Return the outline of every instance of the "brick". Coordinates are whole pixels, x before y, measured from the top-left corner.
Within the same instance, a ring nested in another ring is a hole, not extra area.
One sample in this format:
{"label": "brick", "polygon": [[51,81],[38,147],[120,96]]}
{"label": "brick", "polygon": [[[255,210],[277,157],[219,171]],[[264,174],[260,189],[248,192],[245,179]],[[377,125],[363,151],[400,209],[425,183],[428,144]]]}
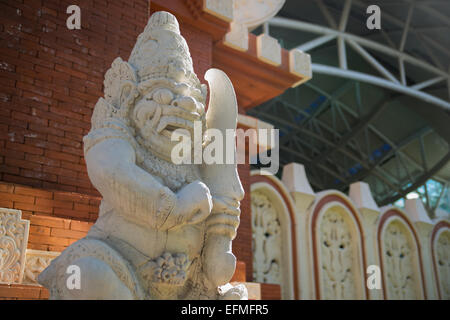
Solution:
{"label": "brick", "polygon": [[27,169],[40,171],[42,170],[42,166],[39,164],[24,160],[11,158],[6,158],[5,163],[10,166],[21,168],[25,168]]}
{"label": "brick", "polygon": [[5,208],[13,208],[13,202],[10,200],[0,200],[0,207]]}
{"label": "brick", "polygon": [[30,122],[38,124],[36,125],[47,126],[48,124],[48,120],[34,116],[30,114],[26,114],[21,112],[13,111],[12,114],[12,118],[21,121],[25,121],[29,123]]}
{"label": "brick", "polygon": [[66,117],[70,119],[76,119],[80,120],[84,117],[78,113],[67,110],[66,109],[59,106],[55,107],[51,107],[50,110],[52,112],[55,114]]}
{"label": "brick", "polygon": [[77,172],[75,171],[62,168],[48,167],[46,167],[42,170],[47,173],[51,173],[59,176],[59,175],[76,178],[77,176]]}
{"label": "brick", "polygon": [[23,97],[33,101],[40,102],[46,104],[52,104],[52,100],[49,98],[38,94],[38,93],[26,91],[23,91],[22,97],[23,95]]}
{"label": "brick", "polygon": [[49,150],[57,151],[61,151],[61,147],[59,144],[55,143],[40,139],[32,138],[27,138],[29,137],[25,138],[25,144],[41,148]]}
{"label": "brick", "polygon": [[35,203],[40,206],[44,206],[56,208],[61,208],[72,209],[74,204],[70,201],[64,201],[54,200],[42,198],[36,198]]}
{"label": "brick", "polygon": [[57,176],[56,175],[43,172],[31,171],[32,170],[22,169],[21,168],[20,172],[22,176],[27,177],[54,182],[58,181],[57,180]]}
{"label": "brick", "polygon": [[3,181],[7,182],[20,184],[22,185],[26,185],[34,187],[41,187],[43,183],[39,180],[30,178],[12,175],[8,174],[4,174],[3,177]]}
{"label": "brick", "polygon": [[89,213],[80,211],[67,209],[59,208],[54,208],[54,214],[57,216],[66,217],[70,217],[76,219],[89,219]]}
{"label": "brick", "polygon": [[49,245],[41,244],[36,244],[28,242],[28,244],[27,248],[32,250],[36,250],[49,251]]}
{"label": "brick", "polygon": [[59,192],[55,192],[54,197],[54,199],[58,200],[69,201],[73,201],[75,202],[88,204],[91,197],[84,195],[83,195],[76,193]]}
{"label": "brick", "polygon": [[26,160],[48,166],[56,167],[60,167],[61,165],[61,161],[59,160],[53,159],[43,156],[26,154],[25,157]]}
{"label": "brick", "polygon": [[45,235],[49,236],[50,234],[51,228],[47,227],[31,225],[30,228],[30,234]]}
{"label": "brick", "polygon": [[86,73],[76,71],[73,69],[57,64],[55,66],[55,70],[58,71],[59,71],[72,76],[83,79],[87,79],[87,77]]}
{"label": "brick", "polygon": [[45,288],[41,288],[40,293],[39,299],[49,299],[49,291]]}
{"label": "brick", "polygon": [[93,224],[93,223],[81,221],[73,220],[71,223],[71,227],[70,225],[71,230],[88,232],[92,226]]}
{"label": "brick", "polygon": [[35,200],[35,197],[30,195],[8,194],[10,193],[0,193],[0,200],[4,200],[4,201],[8,200],[16,202],[20,202],[29,204],[33,204]]}
{"label": "brick", "polygon": [[75,163],[78,163],[80,157],[72,155],[54,151],[46,150],[45,153],[46,156],[53,159],[58,160],[62,160]]}
{"label": "brick", "polygon": [[271,284],[261,283],[261,300],[281,300],[281,289],[280,285],[276,284]]}
{"label": "brick", "polygon": [[0,192],[13,193],[15,188],[13,184],[9,184],[1,182],[0,183]]}
{"label": "brick", "polygon": [[80,211],[90,212],[94,212],[94,213],[98,212],[98,207],[96,206],[91,206],[83,204],[75,203],[74,205],[74,209]]}
{"label": "brick", "polygon": [[6,145],[6,149],[21,151],[32,154],[41,155],[44,153],[44,150],[41,148],[31,146],[23,144],[14,143],[10,142],[7,142]]}
{"label": "brick", "polygon": [[35,86],[37,85],[32,85],[22,82],[18,81],[16,85],[17,88],[22,89],[26,91],[31,91],[29,92],[35,93],[41,96],[47,97],[51,97],[52,96],[52,92],[53,91],[42,88]]}
{"label": "brick", "polygon": [[43,244],[50,245],[54,245],[65,246],[69,245],[69,239],[65,238],[50,236],[49,236],[30,234],[29,237],[29,242],[32,243]]}
{"label": "brick", "polygon": [[32,123],[29,124],[29,129],[33,130],[38,132],[51,134],[56,136],[60,136],[63,137],[64,135],[64,130],[58,129],[53,127],[49,127],[45,126],[46,127],[36,125]]}
{"label": "brick", "polygon": [[80,148],[82,147],[82,143],[79,141],[74,140],[63,137],[55,136],[48,134],[47,138],[48,140],[49,141],[57,143],[61,145],[64,145],[69,146],[75,148]]}
{"label": "brick", "polygon": [[42,198],[50,199],[53,197],[53,193],[49,191],[46,191],[37,189],[22,187],[20,186],[16,186],[14,191],[16,194],[29,195],[30,195]]}
{"label": "brick", "polygon": [[8,173],[14,175],[19,175],[20,170],[19,169],[19,168],[6,165],[0,165],[0,172]]}
{"label": "brick", "polygon": [[52,228],[51,231],[51,236],[63,238],[78,239],[76,240],[83,238],[85,235],[86,237],[86,232],[82,231],[70,230],[54,228]]}
{"label": "brick", "polygon": [[35,299],[39,298],[40,294],[40,288],[37,286],[14,285],[13,285],[0,285],[0,296],[3,297],[18,298],[25,299],[29,299],[33,298]]}
{"label": "brick", "polygon": [[64,229],[69,229],[71,221],[69,220],[56,217],[47,216],[39,215],[32,215],[30,219],[30,223],[33,225],[39,225],[43,226],[59,228]]}
{"label": "brick", "polygon": [[28,203],[14,202],[14,207],[15,209],[32,211],[36,212],[47,213],[52,213],[53,211],[53,209],[45,206],[39,206],[34,204]]}

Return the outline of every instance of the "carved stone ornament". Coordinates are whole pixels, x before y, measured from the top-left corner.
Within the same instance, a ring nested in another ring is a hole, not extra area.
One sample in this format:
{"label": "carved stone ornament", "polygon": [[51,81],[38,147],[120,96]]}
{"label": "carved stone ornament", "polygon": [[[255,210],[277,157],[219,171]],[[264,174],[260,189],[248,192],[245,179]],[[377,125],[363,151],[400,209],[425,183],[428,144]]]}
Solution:
{"label": "carved stone ornament", "polygon": [[417,295],[416,288],[417,275],[414,269],[415,262],[414,259],[414,252],[411,243],[408,238],[407,230],[399,221],[392,221],[386,228],[384,232],[384,247],[383,256],[387,287],[388,299],[403,300],[409,300],[420,299]]}
{"label": "carved stone ornament", "polygon": [[25,259],[25,253],[28,240],[29,224],[29,220],[21,220],[21,211],[12,209],[0,208],[0,283],[4,283],[9,284],[22,282]]}
{"label": "carved stone ornament", "polygon": [[435,249],[436,255],[435,260],[436,258],[441,294],[441,298],[444,300],[450,300],[450,231],[446,230],[440,234],[437,240]]}
{"label": "carved stone ornament", "polygon": [[281,226],[277,212],[270,201],[267,196],[259,192],[253,192],[251,197],[252,201],[252,214],[253,252],[253,277],[256,282],[278,284],[282,284],[282,274],[281,276],[282,267]]}
{"label": "carved stone ornament", "polygon": [[25,270],[24,271],[23,284],[29,284],[36,285],[38,284],[37,279],[38,275],[46,268],[49,266],[50,262],[60,254],[59,252],[48,251],[36,250],[27,249],[26,254]]}
{"label": "carved stone ornament", "polygon": [[[104,98],[99,99],[93,111],[91,131],[84,138],[84,149],[88,174],[92,183],[103,196],[97,221],[86,236],[70,246],[39,275],[38,281],[49,289],[51,299],[242,299],[248,297],[244,285],[231,286],[229,282],[235,270],[236,260],[230,248],[239,224],[240,202],[244,195],[235,164],[175,164],[171,159],[172,150],[180,142],[170,139],[175,129],[182,129],[193,137],[194,124],[200,124],[203,129],[216,128],[225,136],[226,130],[235,130],[237,121],[237,104],[233,86],[227,76],[220,70],[210,68],[205,75],[210,87],[209,109],[205,112],[207,88],[196,76],[187,43],[180,33],[178,21],[169,12],[156,12],[151,16],[145,29],[139,36],[128,61],[116,58],[105,75]],[[71,290],[65,285],[69,276],[66,271],[71,264],[80,268],[80,290]],[[194,159],[201,151],[192,145],[191,149]],[[203,148],[210,142],[204,135],[201,141]],[[236,151],[234,145],[232,150],[223,150],[223,154]]]}
{"label": "carved stone ornament", "polygon": [[331,208],[324,213],[320,226],[320,251],[321,253],[320,266],[322,273],[323,299],[357,299],[354,276],[355,274],[354,266],[356,257],[354,247],[354,240],[349,226],[341,212]]}

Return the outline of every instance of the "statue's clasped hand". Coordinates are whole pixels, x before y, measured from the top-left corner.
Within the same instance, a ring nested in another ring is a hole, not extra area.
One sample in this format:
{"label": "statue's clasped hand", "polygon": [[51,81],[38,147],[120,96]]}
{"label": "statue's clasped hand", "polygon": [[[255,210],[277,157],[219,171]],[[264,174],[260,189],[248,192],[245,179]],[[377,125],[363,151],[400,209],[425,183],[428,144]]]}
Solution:
{"label": "statue's clasped hand", "polygon": [[177,192],[176,196],[177,198],[172,214],[177,221],[176,225],[189,224],[196,224],[201,222],[207,218],[210,214],[213,206],[212,197],[209,189],[202,181],[195,181],[187,185]]}

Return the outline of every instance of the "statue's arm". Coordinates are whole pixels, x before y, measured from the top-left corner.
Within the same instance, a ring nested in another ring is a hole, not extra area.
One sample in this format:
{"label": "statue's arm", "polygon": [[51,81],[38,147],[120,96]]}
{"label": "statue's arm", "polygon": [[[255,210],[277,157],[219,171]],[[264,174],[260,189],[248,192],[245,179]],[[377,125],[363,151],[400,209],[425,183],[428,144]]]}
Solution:
{"label": "statue's arm", "polygon": [[134,150],[130,143],[124,139],[115,138],[111,138],[101,141],[90,148],[86,155],[86,161],[89,178],[93,184],[99,191],[107,202],[115,208],[117,212],[129,220],[142,224],[150,225],[155,228],[162,229],[166,229],[172,227],[176,224],[182,222],[182,219],[173,216],[174,207],[177,201],[176,195],[168,188],[164,186],[151,175],[136,165],[136,155]]}

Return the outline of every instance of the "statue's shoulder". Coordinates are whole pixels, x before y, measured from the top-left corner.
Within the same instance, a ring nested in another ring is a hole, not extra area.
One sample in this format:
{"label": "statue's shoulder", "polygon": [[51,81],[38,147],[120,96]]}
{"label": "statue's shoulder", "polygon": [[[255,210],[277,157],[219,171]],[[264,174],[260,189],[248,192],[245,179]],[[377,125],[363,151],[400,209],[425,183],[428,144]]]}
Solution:
{"label": "statue's shoulder", "polygon": [[119,110],[103,98],[99,98],[95,106],[91,120],[91,131],[83,138],[85,155],[94,145],[107,139],[122,139],[127,141],[134,147],[136,146],[135,133],[134,129],[130,124],[128,119],[120,114]]}

